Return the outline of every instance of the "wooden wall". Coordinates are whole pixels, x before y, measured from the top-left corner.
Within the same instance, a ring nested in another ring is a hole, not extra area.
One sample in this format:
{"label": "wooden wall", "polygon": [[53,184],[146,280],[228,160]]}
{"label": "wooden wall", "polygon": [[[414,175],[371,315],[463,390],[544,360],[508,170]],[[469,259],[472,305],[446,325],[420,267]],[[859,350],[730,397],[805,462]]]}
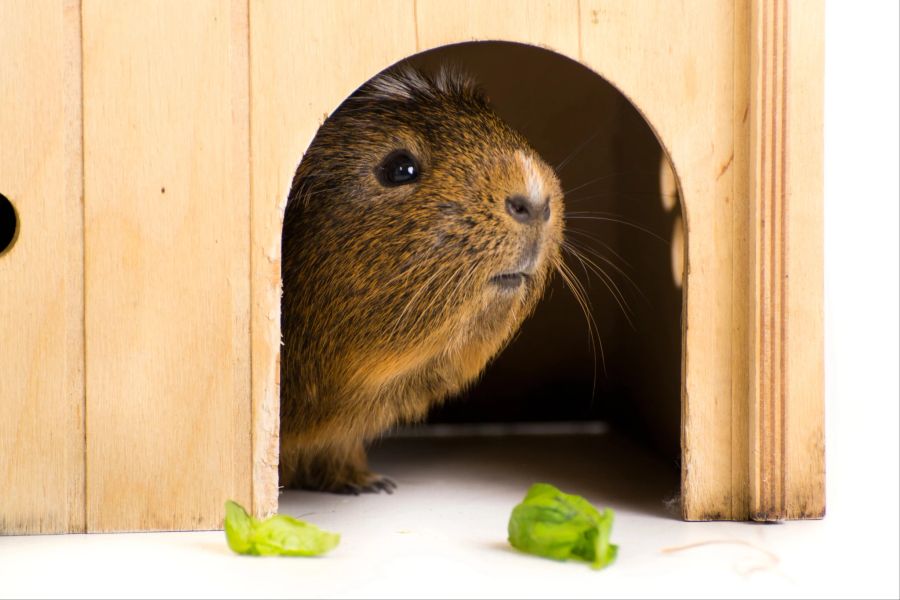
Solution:
{"label": "wooden wall", "polygon": [[[617,85],[645,116],[673,160],[685,206],[687,251],[683,384],[684,508],[686,518],[748,518],[764,465],[780,464],[794,517],[821,513],[821,368],[818,350],[797,350],[777,378],[755,376],[772,364],[758,344],[758,322],[770,323],[773,309],[793,340],[821,338],[821,270],[791,280],[782,306],[758,305],[758,266],[788,247],[777,276],[785,279],[811,261],[820,263],[820,100],[821,52],[818,27],[819,3],[762,0],[638,3],[627,0],[496,1],[386,0],[375,2],[295,0],[126,0],[11,0],[0,4],[0,80],[6,93],[0,108],[0,191],[16,205],[22,222],[18,241],[0,260],[0,503],[0,533],[214,528],[220,525],[224,499],[235,498],[263,515],[277,506],[277,472],[280,218],[293,171],[323,118],[363,81],[406,56],[447,43],[495,39],[535,44],[573,57]],[[750,49],[763,30],[751,15],[777,6],[795,16],[770,27],[788,31],[794,54],[777,54],[791,79],[779,81],[790,140],[781,169],[790,244],[758,256],[758,205],[750,166],[772,162],[756,152],[771,135],[757,125],[760,73],[772,72]],[[788,417],[775,444],[750,443],[761,397]],[[810,106],[788,93],[796,88],[815,98]]]}
{"label": "wooden wall", "polygon": [[78,2],[44,2],[0,2],[0,84],[5,91],[0,106],[0,188],[19,214],[19,232],[15,243],[0,258],[0,491],[0,533],[43,533],[84,530],[85,518],[83,263],[81,120],[80,18]]}
{"label": "wooden wall", "polygon": [[226,497],[247,504],[250,498],[250,317],[247,7],[244,2],[156,0],[117,2],[93,0],[83,4],[84,66],[85,333],[87,429],[87,527],[93,531],[140,529],[216,528]]}

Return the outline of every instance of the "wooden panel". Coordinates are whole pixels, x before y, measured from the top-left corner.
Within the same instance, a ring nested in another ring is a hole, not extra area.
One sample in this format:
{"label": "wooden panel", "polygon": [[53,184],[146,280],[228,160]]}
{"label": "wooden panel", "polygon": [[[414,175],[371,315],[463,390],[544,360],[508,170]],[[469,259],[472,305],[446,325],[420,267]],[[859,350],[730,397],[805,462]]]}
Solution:
{"label": "wooden panel", "polygon": [[84,527],[84,424],[82,228],[80,18],[77,1],[0,1],[0,37],[4,45],[0,57],[0,84],[4,91],[0,111],[0,190],[18,211],[20,230],[14,245],[0,256],[0,488],[0,534],[82,531]]}
{"label": "wooden panel", "polygon": [[751,272],[753,291],[751,322],[753,351],[750,405],[750,511],[753,519],[768,521],[780,520],[784,515],[784,475],[783,462],[784,390],[779,384],[783,381],[784,369],[781,352],[784,340],[783,295],[785,291],[783,241],[784,203],[783,122],[784,111],[783,44],[783,6],[780,0],[755,1],[752,6],[751,99],[751,151],[752,159],[750,181],[751,199]]}
{"label": "wooden panel", "polygon": [[90,531],[219,528],[226,498],[250,501],[249,218],[247,13],[245,2],[154,0],[115,2],[88,0],[83,5],[84,51],[85,248],[87,403],[87,526]]}
{"label": "wooden panel", "polygon": [[420,51],[448,44],[477,40],[500,40],[527,43],[555,50],[572,58],[579,57],[579,24],[577,0],[493,0],[489,3],[478,0],[461,0],[453,3],[442,0],[416,0],[417,45]]}
{"label": "wooden panel", "polygon": [[753,312],[753,378],[751,390],[751,517],[758,520],[772,521],[787,518],[816,518],[824,515],[824,489],[822,331],[822,140],[823,10],[820,2],[790,2],[783,0],[761,0],[754,3],[752,51],[753,78],[751,140],[752,166],[751,177],[753,228],[752,274],[755,290]]}
{"label": "wooden panel", "polygon": [[[280,216],[295,164],[321,121],[349,92],[373,73],[412,52],[467,40],[509,40],[547,47],[578,59],[617,86],[631,99],[657,133],[676,170],[684,203],[688,261],[685,282],[683,402],[683,511],[687,519],[744,519],[750,515],[750,403],[752,378],[755,373],[751,300],[756,290],[751,267],[753,253],[751,179],[755,147],[751,147],[751,40],[751,1],[640,5],[626,0],[604,1],[508,3],[418,1],[377,5],[294,3],[257,2],[251,7],[253,202],[253,383],[255,431],[260,432],[254,444],[255,509],[259,515],[274,507],[277,440],[267,432],[277,431],[277,343]],[[809,260],[816,246],[815,233],[801,255]],[[804,236],[808,222],[797,220],[798,236]],[[345,31],[353,30],[354,44],[345,44]],[[816,349],[800,357],[808,363],[815,359]],[[580,19],[566,17],[570,10],[580,10]],[[398,25],[408,23],[412,11],[414,30]],[[814,304],[807,317],[815,320]]]}
{"label": "wooden panel", "polygon": [[347,96],[376,73],[416,51],[414,6],[411,0],[397,0],[361,3],[350,0],[323,2],[315,0],[255,0],[250,4],[252,176],[252,282],[253,432],[253,508],[258,515],[270,514],[277,506],[278,416],[278,356],[280,345],[280,272],[282,216],[294,171],[321,123]]}
{"label": "wooden panel", "polygon": [[820,0],[786,1],[787,35],[785,65],[787,97],[786,101],[785,152],[787,218],[784,227],[787,242],[785,276],[790,282],[786,290],[785,308],[787,317],[785,347],[787,382],[785,481],[786,485],[785,518],[823,518],[825,511],[824,389],[824,258],[823,190],[824,6]]}
{"label": "wooden panel", "polygon": [[735,26],[740,24],[733,4],[711,0],[686,4],[585,0],[581,1],[582,61],[617,86],[643,113],[668,152],[679,180],[683,197],[688,259],[685,282],[684,347],[684,382],[682,415],[683,473],[683,512],[686,519],[746,518],[732,501],[745,493],[746,481],[737,473],[733,457],[747,424],[740,419],[740,403],[745,401],[732,366],[747,361],[747,346],[732,347],[732,332],[740,312],[734,300],[743,297],[734,280],[736,255],[733,240],[735,196],[734,187]]}

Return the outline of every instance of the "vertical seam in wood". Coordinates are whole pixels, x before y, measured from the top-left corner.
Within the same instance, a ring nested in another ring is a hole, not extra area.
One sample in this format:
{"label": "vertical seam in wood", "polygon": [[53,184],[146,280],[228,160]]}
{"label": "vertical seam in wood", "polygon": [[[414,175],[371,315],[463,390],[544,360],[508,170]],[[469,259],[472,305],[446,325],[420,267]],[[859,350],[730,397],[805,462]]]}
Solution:
{"label": "vertical seam in wood", "polygon": [[[739,401],[739,395],[734,393],[734,382],[735,374],[734,369],[735,351],[733,340],[729,349],[729,361],[732,370],[731,421],[731,443],[729,449],[729,463],[731,467],[730,480],[731,478],[730,493],[731,518],[737,518],[739,497],[740,482],[735,480],[734,458],[736,442],[735,427],[739,425],[734,418],[735,411],[734,409],[735,403]],[[739,121],[735,116],[737,112],[737,103],[736,98],[738,86],[744,83],[737,80],[736,75],[738,71],[737,65],[741,50],[738,46],[739,13],[736,9],[733,16],[733,37],[732,86],[732,157],[736,155]],[[732,261],[731,265],[732,279],[732,309],[731,322],[734,323],[734,275],[736,271],[735,248],[738,239],[734,234],[736,230],[735,226],[736,214],[739,209],[736,185],[735,169],[733,169],[731,178],[732,216]]]}
{"label": "vertical seam in wood", "polygon": [[78,7],[78,68],[79,78],[80,112],[78,121],[80,129],[81,146],[80,175],[81,187],[80,191],[81,201],[82,274],[82,390],[83,394],[82,425],[83,440],[82,453],[83,477],[82,476],[83,512],[82,530],[86,533],[88,529],[88,470],[87,449],[88,439],[87,426],[88,422],[87,413],[88,408],[87,397],[87,278],[86,249],[87,238],[86,233],[86,175],[85,158],[86,154],[84,121],[85,109],[84,76],[84,40],[83,1],[79,0]]}
{"label": "vertical seam in wood", "polygon": [[[734,406],[736,399],[734,392],[734,344],[733,339],[729,349],[729,360],[732,375],[731,388],[732,392],[730,400],[731,408],[731,429],[730,433],[731,443],[729,448],[730,482],[730,501],[731,517],[734,518],[736,511],[737,496],[735,482],[734,460],[735,432]],[[737,105],[735,97],[737,92],[737,83],[736,79],[738,55],[737,40],[738,11],[734,11],[733,18],[733,29],[732,86],[731,112],[732,116],[732,145],[736,146],[738,121],[734,117]],[[731,238],[732,254],[731,268],[732,278],[732,314],[730,320],[734,324],[734,292],[735,252],[736,238],[733,234]],[[732,173],[731,182],[732,211],[731,222],[732,234],[735,230],[735,214],[738,204],[736,196],[735,178]],[[731,149],[734,157],[735,147]]]}
{"label": "vertical seam in wood", "polygon": [[[762,39],[760,58],[762,72],[760,76],[761,84],[760,105],[759,138],[760,155],[758,181],[760,232],[757,251],[759,263],[759,310],[764,312],[767,300],[765,230],[767,221],[765,213],[766,190],[764,177],[766,158],[765,128],[767,117],[767,74],[766,63],[768,55],[767,44],[768,0],[764,0],[761,23]],[[755,476],[758,480],[758,490],[755,511],[760,513],[764,511],[759,501],[767,495],[764,461],[767,455],[767,445],[764,431],[759,431],[759,425],[766,421],[767,403],[765,397],[766,372],[768,365],[767,355],[768,353],[766,325],[763,314],[758,314],[758,327],[760,360],[756,375],[758,388],[755,400],[759,406],[757,418],[758,468]]]}
{"label": "vertical seam in wood", "polygon": [[776,428],[777,422],[777,385],[773,385],[777,380],[778,374],[775,368],[777,344],[776,335],[776,296],[777,292],[776,263],[776,217],[778,146],[777,142],[778,130],[777,100],[778,92],[777,68],[778,42],[776,38],[779,0],[772,0],[772,17],[773,33],[769,47],[771,62],[769,72],[771,76],[771,92],[772,109],[767,116],[771,119],[771,134],[769,140],[771,151],[769,166],[770,175],[769,188],[767,195],[768,223],[767,233],[769,240],[767,250],[768,260],[768,288],[770,296],[768,300],[767,313],[768,347],[767,351],[769,376],[766,392],[768,396],[767,407],[767,447],[768,471],[767,502],[766,512],[770,515],[775,508],[775,501],[777,482],[777,463],[775,449],[777,442]]}
{"label": "vertical seam in wood", "polygon": [[781,279],[780,300],[781,304],[780,321],[780,372],[781,378],[780,393],[781,397],[780,416],[780,431],[781,435],[780,454],[781,463],[780,480],[780,509],[783,517],[786,510],[786,436],[787,372],[787,362],[786,358],[787,340],[786,314],[787,310],[787,287],[789,283],[786,270],[788,249],[787,218],[787,150],[788,140],[787,117],[788,63],[788,45],[789,9],[786,0],[782,0],[783,4],[782,41],[781,55],[782,59],[782,85],[781,126],[782,130],[781,151],[781,196],[780,217]]}
{"label": "vertical seam in wood", "polygon": [[418,0],[412,0],[413,12],[414,35],[415,39],[415,48],[417,53],[421,50],[420,44],[419,32],[418,15]]}
{"label": "vertical seam in wood", "polygon": [[248,306],[249,310],[248,327],[248,388],[249,400],[248,405],[250,430],[249,435],[249,472],[250,514],[256,514],[257,506],[256,494],[255,459],[255,442],[257,437],[253,396],[255,391],[254,382],[253,339],[254,316],[253,237],[254,214],[253,207],[253,181],[252,118],[252,84],[251,39],[251,20],[250,0],[246,0],[245,4],[246,16],[246,44],[245,49],[246,53],[247,75],[246,83],[247,87],[247,144],[248,178],[247,200],[248,204],[248,253],[247,257],[249,282],[248,289]]}
{"label": "vertical seam in wood", "polygon": [[577,8],[577,12],[576,19],[577,17],[578,37],[578,58],[579,62],[583,62],[583,43],[582,20],[582,11],[581,0],[577,0],[576,4]]}

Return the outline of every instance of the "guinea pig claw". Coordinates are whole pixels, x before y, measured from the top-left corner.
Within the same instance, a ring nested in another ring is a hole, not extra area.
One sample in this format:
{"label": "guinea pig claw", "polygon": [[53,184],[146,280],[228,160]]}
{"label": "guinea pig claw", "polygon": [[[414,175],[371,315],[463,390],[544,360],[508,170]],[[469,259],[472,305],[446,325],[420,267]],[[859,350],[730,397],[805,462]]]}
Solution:
{"label": "guinea pig claw", "polygon": [[389,494],[393,494],[393,490],[397,489],[397,485],[392,479],[383,476],[373,483],[373,486],[377,489],[374,491],[383,491]]}
{"label": "guinea pig claw", "polygon": [[378,475],[373,475],[371,481],[366,485],[362,487],[362,491],[372,493],[377,493],[384,492],[391,495],[398,485],[391,479],[387,477]]}
{"label": "guinea pig claw", "polygon": [[370,475],[367,482],[362,484],[354,483],[345,483],[332,489],[333,493],[358,496],[364,493],[376,493],[385,492],[391,495],[398,485],[391,479],[387,477],[376,475]]}
{"label": "guinea pig claw", "polygon": [[339,487],[334,490],[335,493],[340,494],[359,496],[365,489],[355,484],[348,483]]}

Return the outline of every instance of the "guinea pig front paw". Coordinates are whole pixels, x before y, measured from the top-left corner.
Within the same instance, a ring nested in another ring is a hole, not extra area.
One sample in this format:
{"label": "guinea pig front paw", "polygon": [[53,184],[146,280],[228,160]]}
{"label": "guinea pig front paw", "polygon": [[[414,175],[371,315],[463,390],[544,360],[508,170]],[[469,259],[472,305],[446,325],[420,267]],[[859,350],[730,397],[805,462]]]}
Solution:
{"label": "guinea pig front paw", "polygon": [[331,490],[335,493],[353,495],[359,495],[362,493],[379,493],[384,492],[391,495],[397,487],[396,483],[388,477],[369,472],[365,472],[360,474],[351,481],[341,483]]}

